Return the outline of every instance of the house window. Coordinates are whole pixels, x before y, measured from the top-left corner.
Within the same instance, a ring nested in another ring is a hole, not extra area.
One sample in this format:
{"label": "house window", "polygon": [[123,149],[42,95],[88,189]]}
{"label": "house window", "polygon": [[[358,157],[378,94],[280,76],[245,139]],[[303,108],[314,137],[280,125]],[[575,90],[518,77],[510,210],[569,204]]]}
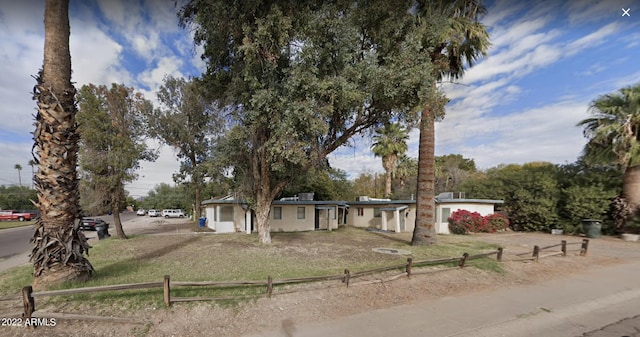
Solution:
{"label": "house window", "polygon": [[224,206],[220,208],[220,221],[234,221],[234,210],[233,206]]}
{"label": "house window", "polygon": [[364,208],[360,207],[358,207],[357,210],[357,216],[364,216]]}
{"label": "house window", "polygon": [[304,207],[297,207],[297,219],[305,219],[305,212],[306,208]]}
{"label": "house window", "polygon": [[273,218],[274,220],[278,220],[282,219],[282,207],[274,207],[273,212]]}
{"label": "house window", "polygon": [[451,213],[451,209],[447,207],[448,208],[442,208],[441,219],[441,223],[445,223],[448,222],[448,218],[450,217]]}
{"label": "house window", "polygon": [[374,208],[374,217],[381,217],[381,213],[382,213],[380,209],[378,208]]}

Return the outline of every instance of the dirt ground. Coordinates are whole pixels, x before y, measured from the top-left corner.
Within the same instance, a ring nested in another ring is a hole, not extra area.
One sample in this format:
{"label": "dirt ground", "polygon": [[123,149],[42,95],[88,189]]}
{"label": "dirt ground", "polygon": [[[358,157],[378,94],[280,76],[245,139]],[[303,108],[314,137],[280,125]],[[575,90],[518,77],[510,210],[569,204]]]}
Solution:
{"label": "dirt ground", "polygon": [[[533,250],[534,244],[542,247],[559,243],[563,240],[579,243],[583,238],[542,234],[507,233],[487,235],[472,235],[473,239],[499,244],[505,248],[503,268],[505,273],[485,271],[474,268],[452,269],[407,277],[403,276],[391,281],[375,283],[366,282],[390,276],[379,275],[353,281],[348,288],[338,281],[316,284],[301,285],[306,291],[284,294],[276,294],[271,298],[263,298],[231,307],[221,307],[212,302],[174,303],[171,308],[150,308],[134,313],[124,313],[119,316],[139,319],[142,324],[104,322],[92,320],[57,320],[55,327],[41,327],[34,329],[0,327],[0,335],[5,336],[220,336],[241,336],[280,329],[283,336],[295,336],[295,325],[304,323],[324,321],[376,309],[391,307],[441,297],[533,283],[554,278],[560,278],[592,268],[613,264],[640,257],[640,242],[625,242],[616,238],[591,239],[587,256],[578,256],[579,245],[569,245],[568,257],[552,256],[541,259],[537,262],[519,260]],[[558,246],[551,251],[560,251]]]}

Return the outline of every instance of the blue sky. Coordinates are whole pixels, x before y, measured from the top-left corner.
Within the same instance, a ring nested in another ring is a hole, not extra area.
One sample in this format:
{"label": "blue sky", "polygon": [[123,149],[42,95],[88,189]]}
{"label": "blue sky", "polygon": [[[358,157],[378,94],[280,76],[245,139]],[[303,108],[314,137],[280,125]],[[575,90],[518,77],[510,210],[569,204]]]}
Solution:
{"label": "blue sky", "polygon": [[[640,0],[585,0],[525,2],[510,0],[487,2],[488,14],[482,21],[488,28],[493,45],[488,56],[470,69],[458,83],[443,83],[442,87],[451,99],[445,119],[436,125],[436,155],[458,153],[475,160],[479,168],[489,168],[502,163],[522,163],[534,161],[547,161],[561,164],[575,161],[585,141],[576,123],[587,116],[589,102],[601,95],[640,82]],[[178,27],[173,1],[163,0],[126,1],[106,0],[85,1],[71,0],[71,45],[73,77],[77,87],[87,83],[104,84],[115,82],[134,87],[152,101],[156,101],[155,93],[165,75],[182,76],[198,76],[205,68],[188,32]],[[35,82],[32,77],[41,68],[44,42],[43,25],[44,1],[28,0],[18,1],[0,0],[0,105],[0,185],[17,184],[19,178],[14,164],[22,164],[22,184],[30,184],[31,169],[27,164],[31,157],[34,104],[30,94]],[[330,156],[330,163],[355,177],[361,172],[383,172],[380,160],[371,155],[369,137],[356,137],[353,147],[340,149]],[[158,162],[143,163],[139,179],[126,187],[132,196],[143,196],[158,183],[172,183],[171,177],[178,167],[175,151],[163,146]],[[408,155],[417,157],[418,130],[412,130]],[[623,16],[623,9],[629,9],[630,16]]]}

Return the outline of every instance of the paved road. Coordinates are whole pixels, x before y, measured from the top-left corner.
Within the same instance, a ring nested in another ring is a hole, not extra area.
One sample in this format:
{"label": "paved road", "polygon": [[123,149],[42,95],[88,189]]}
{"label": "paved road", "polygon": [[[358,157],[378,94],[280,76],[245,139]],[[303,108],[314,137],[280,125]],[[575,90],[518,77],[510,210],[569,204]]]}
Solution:
{"label": "paved road", "polygon": [[0,230],[0,259],[5,259],[24,252],[31,248],[29,241],[34,232],[34,225],[28,225],[28,226],[5,229]]}
{"label": "paved road", "polygon": [[[0,230],[0,272],[12,267],[18,266],[28,262],[30,252],[32,248],[30,241],[34,231],[34,225],[29,226],[14,228]],[[120,215],[125,233],[132,234],[141,227],[147,226],[155,221],[164,221],[160,218],[136,217],[135,212],[123,212]],[[110,224],[110,232],[113,236],[116,230],[113,226],[113,216],[107,215],[95,217],[100,218]],[[90,241],[96,239],[96,232],[88,231],[84,231],[85,235]],[[175,219],[170,219],[166,221],[171,221]]]}

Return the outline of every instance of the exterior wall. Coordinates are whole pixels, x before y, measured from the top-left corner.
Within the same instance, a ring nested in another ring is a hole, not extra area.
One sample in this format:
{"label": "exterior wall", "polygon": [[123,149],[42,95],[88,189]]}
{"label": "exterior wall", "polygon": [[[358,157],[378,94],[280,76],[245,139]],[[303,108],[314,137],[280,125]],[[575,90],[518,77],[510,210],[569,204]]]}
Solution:
{"label": "exterior wall", "polygon": [[444,209],[447,208],[450,210],[449,215],[454,212],[458,210],[466,210],[470,212],[477,212],[483,216],[489,215],[494,213],[494,204],[482,203],[467,203],[447,202],[443,202],[436,205],[436,228],[438,234],[450,234],[448,223],[448,216],[446,216]]}
{"label": "exterior wall", "polygon": [[[240,205],[236,204],[225,203],[223,204],[210,204],[204,205],[205,210],[206,222],[207,227],[219,233],[231,233],[245,230],[245,212]],[[225,207],[233,208],[233,218],[226,218],[231,214],[224,211],[230,209]]]}
{"label": "exterior wall", "polygon": [[[363,228],[373,228],[382,229],[382,217],[385,216],[387,226],[387,230],[396,231],[396,221],[395,212],[391,210],[381,211],[380,217],[374,217],[375,209],[408,206],[408,208],[398,211],[398,216],[404,217],[404,225],[401,231],[408,232],[412,232],[415,226],[416,212],[415,204],[351,204],[349,210],[347,220],[347,224],[351,226]],[[362,215],[358,216],[358,208],[362,208]]]}
{"label": "exterior wall", "polygon": [[[329,206],[332,208],[328,209],[315,209],[314,212],[318,212],[319,224],[319,228],[317,229],[322,229],[327,230],[330,228],[331,230],[339,228],[338,227],[337,206]],[[314,227],[315,225],[315,219],[314,220]],[[315,217],[315,213],[314,216]]]}
{"label": "exterior wall", "polygon": [[[273,205],[271,210],[269,222],[272,232],[285,232],[308,231],[314,230],[315,211],[315,207],[312,205],[284,204]],[[281,207],[282,211],[282,219],[274,219],[274,207]],[[297,211],[298,207],[305,207],[305,219],[297,219]]]}

